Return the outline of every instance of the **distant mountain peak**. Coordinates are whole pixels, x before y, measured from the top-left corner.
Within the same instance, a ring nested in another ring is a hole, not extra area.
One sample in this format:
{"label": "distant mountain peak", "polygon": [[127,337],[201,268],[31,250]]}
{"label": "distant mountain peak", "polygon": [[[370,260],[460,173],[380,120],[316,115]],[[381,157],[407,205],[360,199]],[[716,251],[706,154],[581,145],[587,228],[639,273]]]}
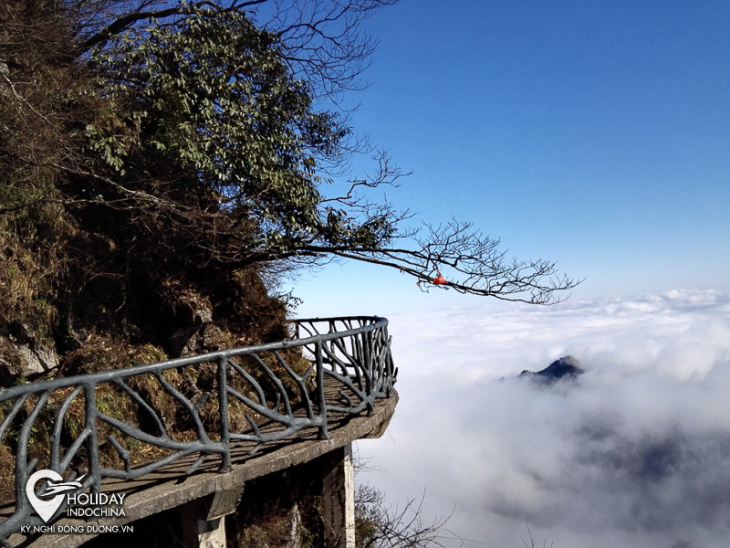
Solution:
{"label": "distant mountain peak", "polygon": [[536,372],[525,370],[519,375],[520,378],[527,377],[539,382],[546,384],[551,384],[562,379],[574,379],[584,372],[581,361],[571,355],[567,355],[558,359],[553,362],[546,368],[540,371]]}

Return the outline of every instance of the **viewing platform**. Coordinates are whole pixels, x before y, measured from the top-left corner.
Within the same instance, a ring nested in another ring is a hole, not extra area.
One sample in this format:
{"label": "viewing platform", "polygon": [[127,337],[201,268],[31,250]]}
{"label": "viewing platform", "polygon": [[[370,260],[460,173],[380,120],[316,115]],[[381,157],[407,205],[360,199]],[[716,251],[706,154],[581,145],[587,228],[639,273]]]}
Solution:
{"label": "viewing platform", "polygon": [[104,532],[125,532],[124,526],[151,515],[174,509],[180,512],[185,546],[225,547],[225,516],[235,512],[245,494],[247,481],[306,465],[308,474],[321,474],[323,517],[329,538],[335,546],[354,547],[354,489],[352,483],[351,441],[367,437],[379,437],[386,429],[398,401],[394,386],[397,374],[390,351],[387,320],[373,316],[292,321],[291,338],[279,342],[211,353],[151,364],[17,386],[0,391],[2,459],[5,470],[14,472],[14,493],[5,493],[0,508],[0,538],[5,546],[63,547],[78,546]]}

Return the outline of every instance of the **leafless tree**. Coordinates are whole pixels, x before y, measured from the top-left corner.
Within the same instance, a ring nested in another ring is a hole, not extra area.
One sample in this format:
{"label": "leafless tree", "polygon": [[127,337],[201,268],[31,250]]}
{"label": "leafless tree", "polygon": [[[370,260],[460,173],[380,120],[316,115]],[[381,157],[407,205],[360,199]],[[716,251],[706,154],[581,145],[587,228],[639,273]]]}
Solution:
{"label": "leafless tree", "polygon": [[356,487],[356,548],[433,548],[444,547],[446,542],[463,544],[463,540],[447,529],[446,525],[450,517],[436,517],[430,521],[423,520],[425,494],[418,500],[408,500],[404,506],[390,508],[386,506],[384,493],[375,487],[366,484]]}
{"label": "leafless tree", "polygon": [[[526,548],[538,548],[537,542],[533,536],[528,522],[524,522],[527,530],[527,539],[521,537],[521,541]],[[542,548],[553,548],[553,543],[551,542],[549,546],[546,538],[543,543]]]}

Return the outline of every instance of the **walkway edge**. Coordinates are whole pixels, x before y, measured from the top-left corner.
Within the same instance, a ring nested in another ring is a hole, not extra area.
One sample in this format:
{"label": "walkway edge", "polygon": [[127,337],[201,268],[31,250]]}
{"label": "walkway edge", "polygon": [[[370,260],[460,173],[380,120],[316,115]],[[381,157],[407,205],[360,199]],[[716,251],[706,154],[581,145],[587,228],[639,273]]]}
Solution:
{"label": "walkway edge", "polygon": [[[127,517],[101,519],[97,521],[85,521],[68,519],[58,520],[57,525],[97,524],[102,525],[124,525],[164,511],[173,509],[216,492],[244,484],[248,481],[307,462],[362,438],[378,438],[384,433],[393,415],[398,399],[398,393],[393,389],[392,397],[377,400],[374,414],[370,416],[357,416],[349,419],[346,425],[330,430],[331,440],[311,440],[298,442],[240,464],[234,464],[231,471],[226,473],[202,473],[189,476],[183,481],[172,479],[130,495],[125,499],[124,508]],[[38,548],[70,548],[79,546],[98,535],[91,534],[47,534],[28,544],[27,538],[15,533],[8,539],[11,545]]]}

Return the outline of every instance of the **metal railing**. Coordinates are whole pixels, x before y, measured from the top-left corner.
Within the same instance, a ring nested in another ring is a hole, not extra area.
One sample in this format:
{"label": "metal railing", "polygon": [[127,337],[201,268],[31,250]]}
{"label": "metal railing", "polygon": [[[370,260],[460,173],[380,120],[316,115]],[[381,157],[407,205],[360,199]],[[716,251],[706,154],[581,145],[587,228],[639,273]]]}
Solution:
{"label": "metal railing", "polygon": [[328,422],[366,411],[374,413],[376,399],[390,397],[397,374],[391,355],[386,319],[374,317],[351,317],[293,321],[291,340],[218,352],[157,363],[39,382],[0,390],[0,456],[5,467],[14,467],[15,499],[13,512],[0,525],[0,539],[4,539],[24,525],[43,525],[41,519],[34,515],[25,492],[27,480],[37,470],[50,468],[69,481],[81,478],[82,491],[100,492],[103,478],[135,479],[181,461],[187,468],[183,473],[191,474],[212,457],[222,472],[231,469],[233,446],[250,454],[310,430],[321,439],[328,439]]}

